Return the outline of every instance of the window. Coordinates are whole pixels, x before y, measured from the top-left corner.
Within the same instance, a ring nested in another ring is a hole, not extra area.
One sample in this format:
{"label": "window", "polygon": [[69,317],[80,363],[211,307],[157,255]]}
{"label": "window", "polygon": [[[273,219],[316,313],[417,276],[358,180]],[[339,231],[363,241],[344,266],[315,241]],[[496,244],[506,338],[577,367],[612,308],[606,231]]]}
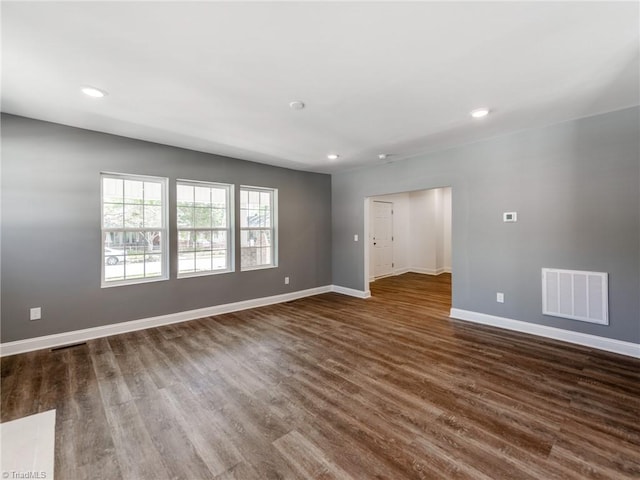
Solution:
{"label": "window", "polygon": [[101,174],[102,200],[102,287],[168,279],[168,254],[167,211],[167,178],[112,174]]}
{"label": "window", "polygon": [[276,219],[277,190],[264,188],[242,186],[240,190],[240,214],[241,226],[240,230],[241,240],[241,269],[246,270],[277,266],[276,231],[277,217]]}
{"label": "window", "polygon": [[178,276],[180,277],[233,271],[232,249],[233,239],[231,225],[231,201],[232,185],[186,181],[178,181],[177,186],[178,265]]}

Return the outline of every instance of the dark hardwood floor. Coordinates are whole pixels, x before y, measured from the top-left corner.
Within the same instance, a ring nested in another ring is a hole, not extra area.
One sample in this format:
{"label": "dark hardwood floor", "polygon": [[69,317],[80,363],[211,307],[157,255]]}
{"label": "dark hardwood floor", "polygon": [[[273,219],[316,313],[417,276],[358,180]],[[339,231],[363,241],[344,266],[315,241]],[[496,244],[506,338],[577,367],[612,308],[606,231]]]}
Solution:
{"label": "dark hardwood floor", "polygon": [[607,479],[640,478],[640,360],[449,319],[450,277],[407,274],[374,282],[372,299],[361,300],[336,294],[326,294],[282,304],[90,341],[85,345],[58,351],[42,351],[2,358],[2,422],[56,408],[56,479],[109,479],[357,479]]}

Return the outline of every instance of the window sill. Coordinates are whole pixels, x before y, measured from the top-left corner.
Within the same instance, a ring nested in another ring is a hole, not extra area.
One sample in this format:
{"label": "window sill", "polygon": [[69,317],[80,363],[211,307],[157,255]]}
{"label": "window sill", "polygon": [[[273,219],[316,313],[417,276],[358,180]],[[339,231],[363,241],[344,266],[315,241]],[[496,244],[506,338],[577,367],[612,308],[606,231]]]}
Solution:
{"label": "window sill", "polygon": [[235,272],[232,270],[220,270],[216,271],[210,271],[200,272],[186,273],[178,274],[177,279],[181,279],[207,276],[218,275],[226,274]]}
{"label": "window sill", "polygon": [[101,288],[108,288],[124,286],[128,286],[165,281],[169,280],[169,276],[159,277],[149,278],[137,280],[129,280],[109,282],[107,283],[103,281],[101,284]]}
{"label": "window sill", "polygon": [[247,267],[241,268],[241,272],[271,269],[278,268],[278,266],[276,265],[261,265],[263,266]]}

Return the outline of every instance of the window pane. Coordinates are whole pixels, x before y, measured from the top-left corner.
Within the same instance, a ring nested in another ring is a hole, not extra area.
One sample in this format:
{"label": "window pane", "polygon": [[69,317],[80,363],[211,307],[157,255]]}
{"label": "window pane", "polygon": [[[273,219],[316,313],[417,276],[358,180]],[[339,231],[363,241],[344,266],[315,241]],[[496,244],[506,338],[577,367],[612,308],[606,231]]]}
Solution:
{"label": "window pane", "polygon": [[113,203],[122,203],[124,195],[123,179],[103,178],[103,201]]}
{"label": "window pane", "polygon": [[161,276],[162,270],[161,257],[158,253],[154,255],[145,255],[145,269],[146,277],[156,277]]}
{"label": "window pane", "polygon": [[141,205],[137,205],[125,204],[124,209],[124,222],[126,228],[143,228],[143,208]]}
{"label": "window pane", "polygon": [[212,267],[214,270],[227,269],[227,249],[221,249],[217,250],[212,250]]}
{"label": "window pane", "polygon": [[271,230],[267,229],[254,229],[250,230],[242,230],[241,235],[242,265],[244,267],[267,265],[272,264],[271,241]]}
{"label": "window pane", "polygon": [[211,232],[207,231],[207,232],[198,231],[196,235],[196,250],[201,251],[207,250],[207,251],[211,250]]}
{"label": "window pane", "polygon": [[178,205],[186,206],[189,205],[193,205],[194,199],[194,187],[192,186],[177,184],[177,201]]}
{"label": "window pane", "polygon": [[249,208],[259,208],[260,198],[260,193],[256,191],[249,191],[249,200],[248,204]]}
{"label": "window pane", "polygon": [[211,237],[212,249],[228,249],[227,240],[227,231],[212,231]]}
{"label": "window pane", "polygon": [[103,206],[103,228],[123,228],[124,222],[124,206],[120,204],[105,203]]}
{"label": "window pane", "polygon": [[221,188],[211,188],[212,200],[212,205],[221,208],[225,208],[226,206],[227,189]]}
{"label": "window pane", "polygon": [[248,190],[241,189],[240,196],[240,209],[244,209],[248,208],[248,197],[249,193]]}
{"label": "window pane", "polygon": [[104,236],[104,246],[108,248],[123,249],[124,247],[124,232],[106,232]]}
{"label": "window pane", "polygon": [[178,231],[178,252],[189,251],[193,251],[195,248],[195,232],[191,231]]}
{"label": "window pane", "polygon": [[139,204],[143,203],[143,181],[128,180],[124,180],[124,191],[125,203]]}
{"label": "window pane", "polygon": [[159,206],[154,206],[144,205],[144,227],[147,228],[152,227],[158,228],[162,226],[162,208]]}
{"label": "window pane", "polygon": [[245,209],[241,209],[240,216],[240,218],[241,228],[245,228],[249,226],[249,215],[250,217],[249,211]]}
{"label": "window pane", "polygon": [[162,248],[162,235],[160,231],[151,231],[144,233],[145,249],[146,252],[155,252],[153,253],[161,252]]}
{"label": "window pane", "polygon": [[127,255],[133,255],[140,254],[144,253],[145,249],[145,243],[143,234],[139,232],[125,232],[125,242],[124,249]]}
{"label": "window pane", "polygon": [[212,227],[217,228],[227,228],[227,210],[219,208],[215,208],[211,210],[212,216]]}
{"label": "window pane", "polygon": [[194,208],[190,206],[177,206],[177,224],[178,228],[189,228],[194,226]]}
{"label": "window pane", "polygon": [[215,269],[226,269],[228,260],[227,255],[228,252],[227,233],[226,231],[213,231],[212,234],[212,250],[213,248],[212,257],[212,267]]}
{"label": "window pane", "polygon": [[144,182],[144,203],[150,205],[161,205],[162,185],[157,182]]}
{"label": "window pane", "polygon": [[195,270],[199,272],[206,271],[210,271],[212,266],[211,259],[211,254],[210,250],[205,252],[197,252],[196,257]]}
{"label": "window pane", "polygon": [[259,221],[258,226],[265,227],[269,227],[270,225],[270,208],[268,207],[262,207],[261,211],[259,213]]}
{"label": "window pane", "polygon": [[195,191],[195,201],[196,205],[203,206],[210,206],[211,202],[211,189],[208,187],[194,187]]}
{"label": "window pane", "polygon": [[144,278],[144,255],[132,254],[130,255],[128,251],[125,257],[125,275],[126,279]]}
{"label": "window pane", "polygon": [[190,253],[180,253],[178,257],[178,269],[179,273],[191,273],[195,272],[195,251]]}
{"label": "window pane", "polygon": [[211,208],[194,208],[194,220],[196,228],[211,228],[211,224],[212,220],[211,215]]}
{"label": "window pane", "polygon": [[113,265],[107,263],[104,268],[105,280],[109,281],[113,281],[124,280],[124,262],[120,262]]}
{"label": "window pane", "polygon": [[260,192],[260,202],[261,206],[265,206],[270,207],[271,203],[271,193],[269,192]]}
{"label": "window pane", "polygon": [[104,265],[105,279],[113,281],[116,280],[124,280],[124,266],[125,252],[122,248],[122,241],[121,232],[110,232],[105,234],[104,249]]}

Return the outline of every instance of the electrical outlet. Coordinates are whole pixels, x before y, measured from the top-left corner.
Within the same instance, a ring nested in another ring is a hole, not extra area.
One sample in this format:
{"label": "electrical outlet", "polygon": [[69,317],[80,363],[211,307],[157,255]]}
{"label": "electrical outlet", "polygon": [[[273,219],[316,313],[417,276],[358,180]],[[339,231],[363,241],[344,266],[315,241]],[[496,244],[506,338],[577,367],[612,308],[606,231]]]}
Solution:
{"label": "electrical outlet", "polygon": [[284,284],[287,285],[290,283],[290,279],[287,275],[285,278],[284,276]]}
{"label": "electrical outlet", "polygon": [[41,311],[41,307],[30,308],[30,320],[32,321],[41,319],[42,312]]}
{"label": "electrical outlet", "polygon": [[359,239],[358,234],[354,234],[354,242],[358,242]]}
{"label": "electrical outlet", "polygon": [[500,292],[497,292],[496,295],[496,301],[499,303],[504,303],[504,293]]}

